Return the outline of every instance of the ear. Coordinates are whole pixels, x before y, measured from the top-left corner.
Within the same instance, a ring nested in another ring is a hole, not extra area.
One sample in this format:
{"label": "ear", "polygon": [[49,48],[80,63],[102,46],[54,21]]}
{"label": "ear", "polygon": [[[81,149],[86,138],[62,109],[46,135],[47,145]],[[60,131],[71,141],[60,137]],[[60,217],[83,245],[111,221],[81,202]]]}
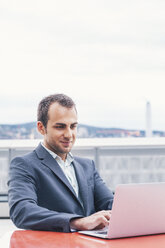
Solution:
{"label": "ear", "polygon": [[38,121],[37,124],[37,128],[40,134],[41,133],[43,136],[46,132],[46,130],[42,122],[40,121]]}

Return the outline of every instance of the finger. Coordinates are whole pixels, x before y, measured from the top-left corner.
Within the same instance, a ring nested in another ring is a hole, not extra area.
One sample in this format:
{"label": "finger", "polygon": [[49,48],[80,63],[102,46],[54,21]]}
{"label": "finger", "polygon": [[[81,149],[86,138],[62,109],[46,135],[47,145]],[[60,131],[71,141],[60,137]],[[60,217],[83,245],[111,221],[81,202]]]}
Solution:
{"label": "finger", "polygon": [[111,214],[111,212],[109,211],[106,211],[102,212],[103,216],[108,220],[110,220]]}
{"label": "finger", "polygon": [[96,230],[102,229],[106,226],[104,224],[101,224],[97,226],[93,229]]}
{"label": "finger", "polygon": [[111,214],[112,212],[112,210],[103,210],[98,212],[95,214],[99,213],[108,214],[106,213]]}
{"label": "finger", "polygon": [[100,222],[97,224],[101,224],[105,226],[109,225],[109,221],[110,217],[109,216],[105,216],[104,215],[100,216],[98,220]]}

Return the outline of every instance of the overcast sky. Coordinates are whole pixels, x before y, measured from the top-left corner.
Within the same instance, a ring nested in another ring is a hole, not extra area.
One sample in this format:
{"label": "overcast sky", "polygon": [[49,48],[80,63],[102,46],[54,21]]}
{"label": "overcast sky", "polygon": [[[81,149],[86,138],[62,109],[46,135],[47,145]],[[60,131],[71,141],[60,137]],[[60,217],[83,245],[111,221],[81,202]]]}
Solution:
{"label": "overcast sky", "polygon": [[26,1],[20,0],[1,0],[0,7],[0,123],[22,123],[36,120],[36,111],[38,102],[45,96],[54,93],[65,93],[72,97],[76,102],[79,114],[79,122],[97,126],[139,129],[145,129],[145,107],[147,99],[151,103],[152,115],[152,129],[165,130],[165,13],[165,0],[85,0],[81,1],[77,0],[30,0]]}

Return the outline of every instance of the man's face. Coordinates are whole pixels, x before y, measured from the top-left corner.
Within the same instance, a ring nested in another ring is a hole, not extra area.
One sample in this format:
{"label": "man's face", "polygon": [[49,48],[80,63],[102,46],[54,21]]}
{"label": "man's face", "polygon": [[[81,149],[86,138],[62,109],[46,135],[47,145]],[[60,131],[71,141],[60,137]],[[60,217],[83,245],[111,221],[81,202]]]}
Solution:
{"label": "man's face", "polygon": [[38,122],[38,129],[40,133],[44,135],[44,144],[47,148],[51,150],[61,157],[64,161],[66,158],[66,154],[70,151],[72,147],[75,142],[77,131],[77,114],[75,108],[67,108],[60,105],[56,102],[52,104],[51,104],[49,108],[48,115],[48,120],[46,130],[45,128],[41,122]]}

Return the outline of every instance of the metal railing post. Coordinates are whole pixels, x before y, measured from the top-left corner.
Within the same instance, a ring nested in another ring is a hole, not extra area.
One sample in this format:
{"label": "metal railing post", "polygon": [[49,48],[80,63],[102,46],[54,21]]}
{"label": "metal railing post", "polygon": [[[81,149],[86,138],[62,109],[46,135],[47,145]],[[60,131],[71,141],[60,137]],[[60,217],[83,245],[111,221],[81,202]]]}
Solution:
{"label": "metal railing post", "polygon": [[99,148],[98,147],[94,147],[94,159],[96,167],[99,173],[100,166],[99,163]]}

